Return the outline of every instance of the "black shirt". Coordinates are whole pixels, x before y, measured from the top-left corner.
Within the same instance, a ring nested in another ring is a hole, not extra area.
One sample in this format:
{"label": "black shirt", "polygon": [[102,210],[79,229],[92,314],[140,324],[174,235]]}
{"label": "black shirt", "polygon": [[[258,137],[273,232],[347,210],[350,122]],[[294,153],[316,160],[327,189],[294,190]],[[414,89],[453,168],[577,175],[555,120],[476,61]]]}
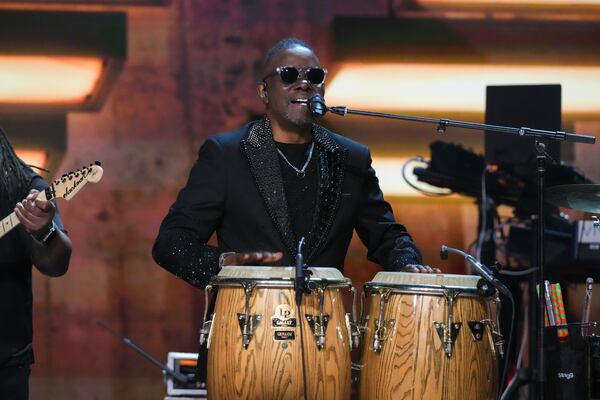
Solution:
{"label": "black shirt", "polygon": [[[318,189],[318,149],[315,144],[309,163],[306,168],[304,176],[298,173],[279,155],[279,159],[287,204],[293,231],[296,242],[303,236],[307,241],[311,239],[313,225],[314,221]],[[276,146],[285,156],[290,163],[300,171],[304,165],[310,154],[311,143],[303,144],[291,144],[276,142]]]}
{"label": "black shirt", "polygon": [[[17,364],[27,364],[32,361],[32,351],[26,351],[32,342],[32,262],[30,256],[31,237],[20,224],[0,239],[0,367]],[[31,189],[44,190],[49,186],[41,177],[36,175],[32,179],[26,193],[22,193],[19,198],[24,199]],[[9,205],[5,197],[1,199],[0,219],[4,218],[14,211],[14,205]],[[59,229],[63,230],[62,222],[57,210],[54,217],[54,222]]]}

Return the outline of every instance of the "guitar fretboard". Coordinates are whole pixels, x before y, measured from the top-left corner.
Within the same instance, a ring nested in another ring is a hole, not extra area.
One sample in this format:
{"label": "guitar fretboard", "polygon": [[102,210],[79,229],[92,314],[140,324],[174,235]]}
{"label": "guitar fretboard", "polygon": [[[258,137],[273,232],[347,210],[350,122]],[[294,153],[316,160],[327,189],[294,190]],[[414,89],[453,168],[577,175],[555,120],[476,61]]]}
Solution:
{"label": "guitar fretboard", "polygon": [[0,237],[4,236],[6,234],[20,223],[16,216],[14,212],[9,215],[0,221],[1,225],[0,226]]}
{"label": "guitar fretboard", "polygon": [[[0,238],[4,236],[14,228],[20,224],[20,222],[16,216],[16,215],[13,211],[11,214],[4,218],[0,222]],[[37,197],[38,199],[47,200],[53,198],[52,193],[54,193],[54,183],[45,190],[40,192]]]}

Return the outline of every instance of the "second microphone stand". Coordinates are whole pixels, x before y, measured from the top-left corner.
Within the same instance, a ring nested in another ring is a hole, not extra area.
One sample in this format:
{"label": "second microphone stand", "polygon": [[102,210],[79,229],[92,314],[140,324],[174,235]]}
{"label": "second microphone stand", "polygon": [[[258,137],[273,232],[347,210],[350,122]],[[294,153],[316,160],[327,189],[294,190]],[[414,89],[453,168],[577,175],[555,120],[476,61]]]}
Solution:
{"label": "second microphone stand", "polygon": [[304,393],[304,399],[308,400],[307,374],[306,365],[304,336],[304,320],[301,306],[303,294],[307,291],[306,282],[307,278],[305,272],[302,248],[305,242],[305,238],[303,237],[299,240],[296,258],[296,265],[294,285],[295,295],[295,302],[297,307],[297,311],[300,333],[301,361]]}

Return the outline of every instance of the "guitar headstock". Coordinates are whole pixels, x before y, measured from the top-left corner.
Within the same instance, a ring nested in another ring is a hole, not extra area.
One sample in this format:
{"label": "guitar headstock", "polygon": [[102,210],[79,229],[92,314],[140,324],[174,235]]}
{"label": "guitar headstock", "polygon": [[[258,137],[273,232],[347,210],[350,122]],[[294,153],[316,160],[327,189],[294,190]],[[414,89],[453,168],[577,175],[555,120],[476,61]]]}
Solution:
{"label": "guitar headstock", "polygon": [[98,161],[96,163],[67,173],[60,178],[54,181],[46,191],[51,195],[46,198],[61,198],[69,200],[88,182],[95,183],[102,179],[103,171]]}
{"label": "guitar headstock", "polygon": [[102,178],[103,174],[103,170],[99,161],[96,161],[96,163],[92,164],[88,167],[85,168],[89,171],[86,177],[87,181],[91,183],[96,183]]}

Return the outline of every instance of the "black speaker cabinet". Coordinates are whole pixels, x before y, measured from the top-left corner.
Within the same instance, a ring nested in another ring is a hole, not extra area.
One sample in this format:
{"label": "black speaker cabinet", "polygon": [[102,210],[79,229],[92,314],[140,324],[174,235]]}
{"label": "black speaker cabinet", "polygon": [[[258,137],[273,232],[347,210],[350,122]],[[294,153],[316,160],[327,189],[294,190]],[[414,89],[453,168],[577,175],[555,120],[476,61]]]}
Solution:
{"label": "black speaker cabinet", "polygon": [[[486,93],[486,104],[485,123],[488,124],[531,128],[555,131],[561,129],[561,85],[517,85],[515,86],[488,86]],[[499,133],[486,131],[485,138],[485,154],[486,162],[492,164],[507,164],[513,166],[517,173],[525,178],[534,177],[536,173],[536,158],[537,154],[534,144],[534,138],[504,133]],[[560,161],[560,142],[555,140],[543,141],[546,145],[546,151],[555,161]]]}

